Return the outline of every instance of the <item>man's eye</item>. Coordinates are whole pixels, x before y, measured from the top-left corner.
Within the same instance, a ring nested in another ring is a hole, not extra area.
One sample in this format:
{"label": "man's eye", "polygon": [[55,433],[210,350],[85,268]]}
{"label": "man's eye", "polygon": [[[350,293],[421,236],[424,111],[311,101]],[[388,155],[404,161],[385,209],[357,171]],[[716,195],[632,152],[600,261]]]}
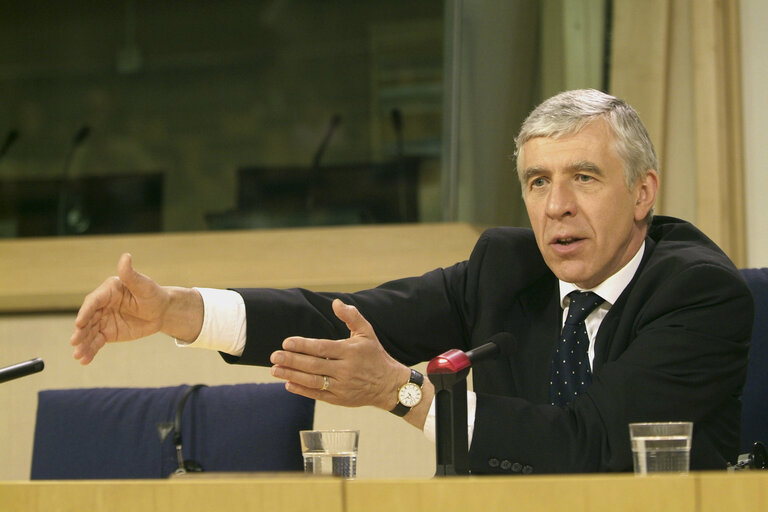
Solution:
{"label": "man's eye", "polygon": [[578,182],[586,183],[592,181],[593,179],[591,176],[582,174],[577,175]]}
{"label": "man's eye", "polygon": [[531,181],[531,187],[533,188],[537,188],[542,186],[546,183],[545,182],[544,178],[538,177],[540,178],[536,178]]}

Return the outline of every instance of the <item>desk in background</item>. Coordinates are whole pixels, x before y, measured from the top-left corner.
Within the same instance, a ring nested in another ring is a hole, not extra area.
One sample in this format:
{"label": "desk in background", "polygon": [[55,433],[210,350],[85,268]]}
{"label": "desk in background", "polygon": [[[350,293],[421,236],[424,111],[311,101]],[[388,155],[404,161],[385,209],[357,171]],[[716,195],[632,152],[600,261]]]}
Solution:
{"label": "desk in background", "polygon": [[85,176],[66,179],[60,178],[37,178],[14,180],[0,180],[0,238],[24,237],[41,237],[61,235],[81,235],[162,232],[162,214],[165,178],[162,172]]}
{"label": "desk in background", "polygon": [[236,208],[228,211],[207,213],[206,220],[210,229],[241,229],[395,223],[410,223],[420,221],[418,194],[421,159],[416,157],[405,157],[386,162],[334,165],[318,167],[279,167],[250,166],[238,169]]}

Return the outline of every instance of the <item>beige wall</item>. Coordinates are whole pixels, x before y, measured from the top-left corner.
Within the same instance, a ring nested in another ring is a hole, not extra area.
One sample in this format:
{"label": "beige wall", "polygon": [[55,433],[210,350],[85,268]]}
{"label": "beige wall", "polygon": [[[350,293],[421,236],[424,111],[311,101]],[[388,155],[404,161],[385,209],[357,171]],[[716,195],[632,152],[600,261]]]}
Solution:
{"label": "beige wall", "polygon": [[[420,273],[466,259],[478,236],[478,229],[462,224],[418,225],[290,230],[224,234],[91,238],[63,242],[47,241],[42,251],[36,242],[0,241],[0,274],[0,306],[13,304],[13,296],[38,295],[43,301],[45,293],[40,287],[50,281],[48,293],[60,297],[66,309],[70,294],[61,290],[88,287],[108,276],[121,249],[132,249],[137,266],[163,283],[186,284],[196,276],[200,284],[224,287],[239,284],[282,287],[306,285],[315,289],[346,290],[372,286],[386,280]],[[0,367],[41,356],[47,365],[42,373],[0,384],[0,480],[29,478],[37,395],[41,389],[110,386],[134,386],[145,387],[200,383],[223,384],[272,380],[265,368],[226,365],[217,354],[202,350],[177,348],[171,339],[159,334],[139,341],[109,345],[87,367],[80,366],[72,357],[68,340],[73,327],[74,314],[71,310],[58,313],[0,313]],[[358,474],[362,477],[397,477],[430,476],[434,473],[434,448],[421,432],[385,411],[372,408],[350,409],[320,404],[316,407],[315,424],[317,428],[356,428],[361,430]],[[30,267],[33,260],[42,278],[36,283],[8,269]],[[252,253],[248,261],[223,259],[215,253],[231,251]],[[102,262],[93,263],[92,278],[80,278],[92,254],[101,255]],[[67,267],[76,265],[81,260],[78,272],[66,272]],[[187,249],[194,243],[196,258]]]}

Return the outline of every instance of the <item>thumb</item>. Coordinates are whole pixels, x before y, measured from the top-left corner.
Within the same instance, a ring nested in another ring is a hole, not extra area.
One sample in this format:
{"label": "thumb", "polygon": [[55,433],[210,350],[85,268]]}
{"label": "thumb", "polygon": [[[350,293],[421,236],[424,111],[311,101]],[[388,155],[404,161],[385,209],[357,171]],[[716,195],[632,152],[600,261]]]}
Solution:
{"label": "thumb", "polygon": [[340,299],[335,299],[332,304],[333,310],[337,317],[346,324],[351,336],[359,334],[370,336],[374,336],[374,332],[371,325],[362,315],[357,308],[351,305],[344,304]]}
{"label": "thumb", "polygon": [[123,253],[118,262],[118,276],[123,284],[129,289],[131,293],[135,295],[154,285],[154,283],[151,279],[135,270],[132,265],[132,255],[128,253]]}

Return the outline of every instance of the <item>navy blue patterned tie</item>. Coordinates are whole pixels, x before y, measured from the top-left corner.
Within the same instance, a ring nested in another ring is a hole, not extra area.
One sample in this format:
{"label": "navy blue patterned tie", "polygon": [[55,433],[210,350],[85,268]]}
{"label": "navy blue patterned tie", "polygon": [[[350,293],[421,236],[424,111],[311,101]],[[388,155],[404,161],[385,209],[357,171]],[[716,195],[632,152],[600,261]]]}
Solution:
{"label": "navy blue patterned tie", "polygon": [[575,291],[569,294],[570,302],[567,316],[553,356],[551,371],[550,388],[550,400],[553,405],[563,406],[571,401],[588,387],[592,380],[588,355],[589,341],[584,320],[598,306],[605,301],[595,293]]}

